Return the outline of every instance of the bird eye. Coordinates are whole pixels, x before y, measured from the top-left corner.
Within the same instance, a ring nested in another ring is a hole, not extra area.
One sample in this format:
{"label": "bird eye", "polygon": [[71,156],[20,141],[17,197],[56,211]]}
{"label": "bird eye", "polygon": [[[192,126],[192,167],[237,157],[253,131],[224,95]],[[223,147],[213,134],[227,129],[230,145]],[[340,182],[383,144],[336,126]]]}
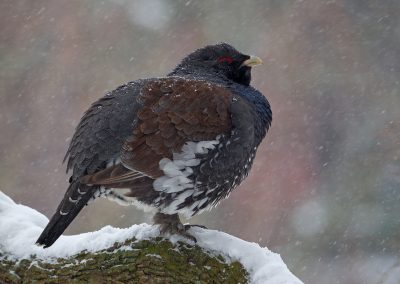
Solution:
{"label": "bird eye", "polygon": [[225,62],[229,64],[231,64],[233,61],[234,60],[230,57],[226,56],[222,56],[217,59],[218,63],[225,63]]}

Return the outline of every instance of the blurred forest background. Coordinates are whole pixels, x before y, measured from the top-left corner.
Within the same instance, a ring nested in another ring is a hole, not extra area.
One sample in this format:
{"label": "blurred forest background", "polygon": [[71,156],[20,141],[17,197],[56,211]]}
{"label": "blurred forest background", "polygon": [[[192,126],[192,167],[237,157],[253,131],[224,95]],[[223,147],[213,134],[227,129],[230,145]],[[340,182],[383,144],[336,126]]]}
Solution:
{"label": "blurred forest background", "polygon": [[[68,177],[61,162],[75,128],[82,114],[92,102],[110,90],[134,79],[166,75],[188,52],[210,43],[228,42],[243,52],[263,57],[264,64],[253,71],[253,85],[269,98],[274,114],[272,128],[259,150],[250,177],[216,209],[189,220],[258,243],[280,253],[291,270],[307,283],[399,283],[400,275],[400,54],[400,1],[347,0],[189,1],[156,0],[60,1],[12,1],[2,0],[0,7],[0,189],[16,201],[32,207],[49,216],[54,212],[67,187]],[[126,227],[134,223],[150,222],[152,217],[134,208],[121,207],[106,200],[98,200],[83,211],[66,232],[70,234],[95,230],[106,225]]]}

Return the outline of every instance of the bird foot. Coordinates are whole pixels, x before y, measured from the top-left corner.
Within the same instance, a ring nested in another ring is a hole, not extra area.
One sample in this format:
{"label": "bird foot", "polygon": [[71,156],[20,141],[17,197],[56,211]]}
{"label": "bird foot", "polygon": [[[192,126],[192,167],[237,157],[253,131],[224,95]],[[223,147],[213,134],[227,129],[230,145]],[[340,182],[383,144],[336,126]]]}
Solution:
{"label": "bird foot", "polygon": [[208,229],[207,227],[203,225],[193,224],[184,224],[185,230],[187,230],[193,227],[196,227],[204,229]]}
{"label": "bird foot", "polygon": [[176,234],[184,237],[196,243],[197,243],[197,239],[189,233],[187,231],[192,225],[183,225],[180,220],[178,214],[172,214],[172,215],[160,213],[156,213],[153,218],[155,224],[156,224],[160,226],[160,233],[163,234]]}

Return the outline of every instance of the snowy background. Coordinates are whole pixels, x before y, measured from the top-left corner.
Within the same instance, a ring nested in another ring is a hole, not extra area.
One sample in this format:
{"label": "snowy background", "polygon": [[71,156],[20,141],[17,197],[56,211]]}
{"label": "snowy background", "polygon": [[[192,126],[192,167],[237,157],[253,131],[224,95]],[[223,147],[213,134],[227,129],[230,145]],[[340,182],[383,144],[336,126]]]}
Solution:
{"label": "snowy background", "polygon": [[[270,248],[281,255],[291,271],[306,283],[395,283],[400,277],[400,205],[400,52],[400,30],[400,1],[337,0],[197,1],[148,0],[132,1],[117,0],[95,1],[6,1],[0,3],[0,189],[16,201],[34,208],[48,216],[53,213],[67,186],[67,179],[61,162],[79,118],[90,103],[118,85],[139,78],[164,75],[187,53],[205,44],[226,41],[242,51],[260,56],[266,63],[253,71],[253,85],[269,97],[274,113],[274,122],[267,138],[260,148],[251,174],[244,184],[216,209],[193,219],[192,223],[200,223]],[[135,223],[149,222],[151,217],[139,211],[101,200],[84,210],[66,232],[71,234],[96,230],[108,224],[118,227],[128,227]]]}

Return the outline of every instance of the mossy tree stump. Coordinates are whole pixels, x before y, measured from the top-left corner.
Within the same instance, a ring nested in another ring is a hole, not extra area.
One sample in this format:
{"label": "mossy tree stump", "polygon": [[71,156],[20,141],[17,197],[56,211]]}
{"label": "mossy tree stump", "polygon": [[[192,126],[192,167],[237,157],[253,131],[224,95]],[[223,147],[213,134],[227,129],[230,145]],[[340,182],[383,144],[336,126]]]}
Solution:
{"label": "mossy tree stump", "polygon": [[84,251],[72,257],[63,259],[55,259],[51,262],[41,260],[33,256],[29,259],[25,259],[17,262],[0,251],[0,283],[93,283],[248,283],[248,274],[239,262],[229,262],[222,257],[213,255],[198,246],[180,242],[174,244],[164,238],[157,238],[152,240],[145,240],[137,241],[133,239],[127,240],[123,243],[115,243],[113,247],[96,252],[90,252]]}

